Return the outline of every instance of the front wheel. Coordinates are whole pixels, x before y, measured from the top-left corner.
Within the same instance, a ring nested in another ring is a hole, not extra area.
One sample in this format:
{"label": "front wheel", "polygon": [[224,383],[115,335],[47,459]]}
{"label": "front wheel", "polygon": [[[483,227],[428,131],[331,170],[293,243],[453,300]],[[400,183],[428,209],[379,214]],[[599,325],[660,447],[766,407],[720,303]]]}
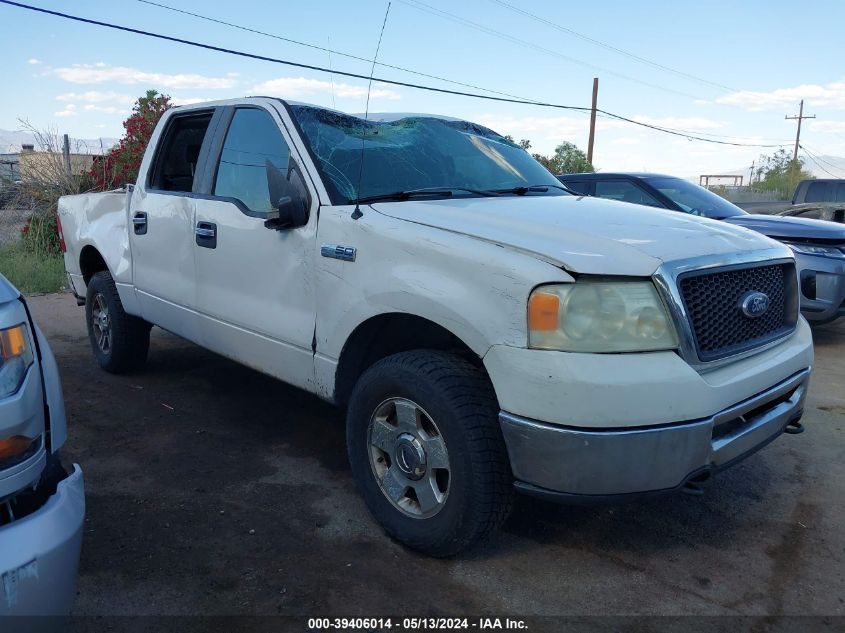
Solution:
{"label": "front wheel", "polygon": [[397,354],[383,359],[367,370],[355,386],[350,402],[347,420],[347,446],[354,477],[370,510],[390,536],[412,548],[434,556],[451,556],[488,539],[508,516],[512,498],[512,475],[498,420],[498,405],[490,383],[482,371],[459,357],[441,352],[420,350]]}
{"label": "front wheel", "polygon": [[144,320],[127,314],[124,310],[114,282],[109,272],[103,270],[93,275],[87,285],[85,313],[90,342],[95,357],[101,367],[108,372],[117,374],[130,372],[139,368],[145,363],[148,353],[150,326]]}

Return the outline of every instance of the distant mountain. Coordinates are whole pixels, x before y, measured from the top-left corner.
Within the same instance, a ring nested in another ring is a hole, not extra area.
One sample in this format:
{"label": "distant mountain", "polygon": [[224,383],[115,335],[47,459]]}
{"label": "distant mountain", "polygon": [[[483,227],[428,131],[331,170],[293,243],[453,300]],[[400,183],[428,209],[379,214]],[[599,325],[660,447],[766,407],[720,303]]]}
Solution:
{"label": "distant mountain", "polygon": [[805,161],[804,168],[811,171],[816,178],[845,178],[845,157],[826,155],[816,155],[813,157],[805,156]]}
{"label": "distant mountain", "polygon": [[[0,129],[0,153],[15,153],[19,152],[23,144],[31,144],[36,145],[37,150],[42,149],[37,143],[33,134],[26,131],[12,131]],[[117,143],[118,139],[107,137],[100,139],[76,139],[72,137],[70,141],[71,152],[76,153],[92,153],[99,154],[101,150],[101,139],[103,149],[107,150]]]}

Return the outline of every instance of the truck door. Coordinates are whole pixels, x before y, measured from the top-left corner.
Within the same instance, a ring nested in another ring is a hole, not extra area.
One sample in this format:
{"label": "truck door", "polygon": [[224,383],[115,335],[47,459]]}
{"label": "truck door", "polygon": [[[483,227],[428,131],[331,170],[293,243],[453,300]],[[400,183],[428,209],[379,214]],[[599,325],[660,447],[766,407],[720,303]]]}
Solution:
{"label": "truck door", "polygon": [[304,171],[279,113],[271,109],[251,105],[226,109],[217,130],[205,179],[209,195],[197,200],[194,247],[197,285],[197,308],[203,346],[301,387],[308,387],[313,380],[314,366],[312,346],[315,324],[315,295],[313,287],[317,220],[317,194],[310,190],[311,206],[308,223],[298,228],[280,230],[264,227],[274,210],[270,197],[269,178],[287,178],[292,160]]}
{"label": "truck door", "polygon": [[141,171],[147,177],[137,183],[130,202],[129,216],[134,286],[143,318],[191,340],[196,340],[197,330],[193,312],[196,308],[196,289],[194,247],[195,193],[197,189],[202,158],[207,154],[210,137],[209,130],[216,111],[209,109],[169,115],[160,136],[152,141],[157,143],[153,157],[143,165]]}

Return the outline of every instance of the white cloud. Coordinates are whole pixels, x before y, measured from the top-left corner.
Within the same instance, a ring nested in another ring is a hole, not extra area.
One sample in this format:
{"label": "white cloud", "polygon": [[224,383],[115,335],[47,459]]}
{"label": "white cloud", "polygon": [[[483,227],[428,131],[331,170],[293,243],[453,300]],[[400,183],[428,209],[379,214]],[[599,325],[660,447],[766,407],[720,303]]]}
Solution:
{"label": "white cloud", "polygon": [[809,130],[825,133],[826,132],[831,132],[839,134],[841,133],[845,133],[845,121],[812,120],[809,124]]}
{"label": "white cloud", "polygon": [[827,106],[837,108],[845,108],[845,79],[821,85],[817,84],[805,84],[788,88],[780,88],[770,91],[737,91],[718,98],[714,101],[720,104],[735,105],[750,111],[758,111],[770,109],[782,109],[786,107],[795,107],[802,98],[816,106]]}
{"label": "white cloud", "polygon": [[617,145],[638,145],[646,141],[641,137],[619,137],[612,140],[611,143]]}
{"label": "white cloud", "polygon": [[56,100],[64,102],[80,102],[100,104],[105,103],[112,103],[124,105],[132,105],[135,101],[137,97],[129,94],[114,92],[86,91],[88,92],[76,93],[72,92],[68,93],[64,93],[56,96]]}
{"label": "white cloud", "polygon": [[94,112],[106,114],[128,113],[128,109],[114,106],[102,106],[94,104],[86,104],[83,108],[84,111],[89,112]]}
{"label": "white cloud", "polygon": [[41,61],[35,58],[31,58],[27,60],[27,64],[32,65],[37,65],[41,64]]}
{"label": "white cloud", "polygon": [[116,83],[125,85],[144,84],[157,88],[180,89],[230,89],[238,85],[236,76],[216,77],[207,76],[196,74],[171,74],[150,72],[128,67],[112,66],[100,62],[96,64],[79,64],[68,67],[56,68],[53,72],[63,80],[71,83],[82,84]]}
{"label": "white cloud", "polygon": [[55,112],[54,115],[57,117],[63,117],[61,118],[76,116],[78,113],[77,106],[74,104],[68,104],[63,110]]}
{"label": "white cloud", "polygon": [[[253,86],[249,91],[253,94],[263,94],[288,98],[297,98],[310,95],[331,93],[333,89],[335,96],[345,98],[363,98],[367,96],[367,85],[355,85],[339,82],[335,82],[299,77],[283,77],[262,82]],[[373,88],[370,92],[370,98],[400,99],[401,95],[394,91],[384,88],[377,88],[375,83]]]}
{"label": "white cloud", "polygon": [[[587,132],[588,121],[586,117],[579,118],[575,117],[519,117],[483,114],[473,119],[473,120],[501,134],[509,134],[518,140],[524,138],[534,141],[543,138],[565,139]],[[596,125],[603,125],[607,122],[600,122]]]}

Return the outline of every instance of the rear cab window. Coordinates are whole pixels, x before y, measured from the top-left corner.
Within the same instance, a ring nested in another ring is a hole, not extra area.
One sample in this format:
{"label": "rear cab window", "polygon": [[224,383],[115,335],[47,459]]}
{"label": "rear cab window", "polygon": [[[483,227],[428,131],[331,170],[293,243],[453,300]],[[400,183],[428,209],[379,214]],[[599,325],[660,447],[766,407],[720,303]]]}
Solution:
{"label": "rear cab window", "polygon": [[177,192],[192,192],[196,181],[200,152],[213,114],[213,110],[174,115],[168,124],[156,153],[150,173],[148,185],[150,189]]}

